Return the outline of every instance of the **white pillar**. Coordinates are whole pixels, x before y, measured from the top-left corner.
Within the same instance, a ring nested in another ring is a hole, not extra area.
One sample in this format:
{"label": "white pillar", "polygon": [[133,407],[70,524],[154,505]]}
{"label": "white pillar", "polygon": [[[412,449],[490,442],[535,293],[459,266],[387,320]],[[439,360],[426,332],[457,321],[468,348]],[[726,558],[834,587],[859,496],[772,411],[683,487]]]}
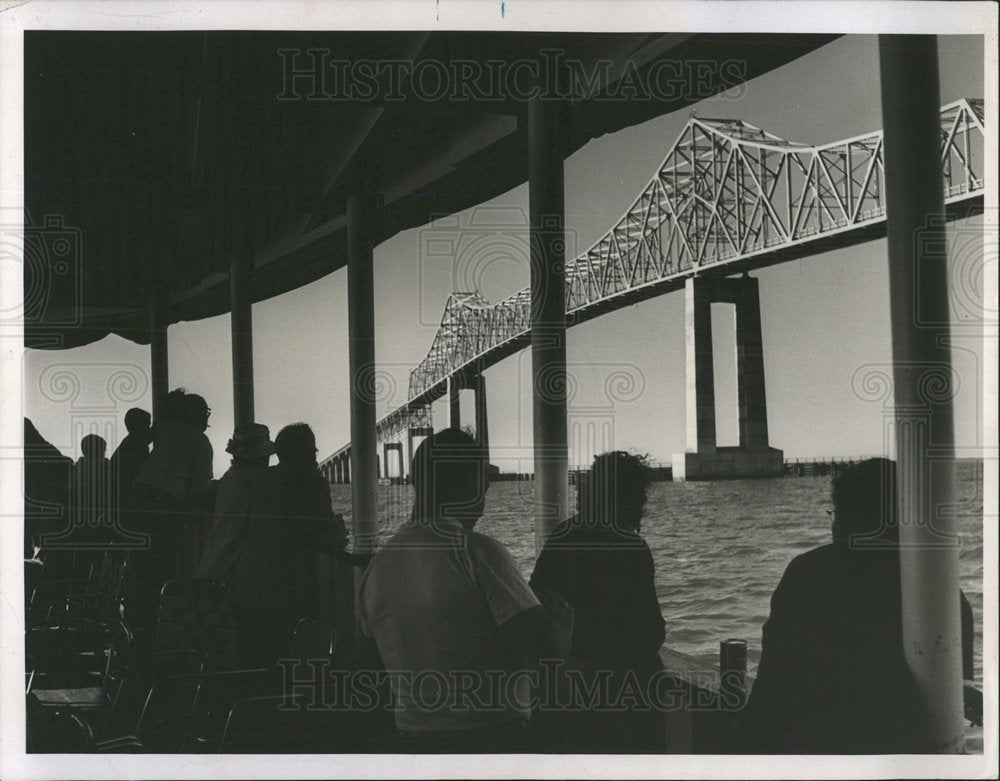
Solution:
{"label": "white pillar", "polygon": [[950,393],[939,393],[926,382],[938,372],[951,370],[947,268],[944,239],[937,54],[936,36],[884,35],[879,37],[886,182],[890,296],[893,352],[903,636],[905,655],[930,712],[927,751],[942,753],[961,752],[964,746],[963,702],[958,567],[958,539],[948,510],[954,502],[953,412]]}

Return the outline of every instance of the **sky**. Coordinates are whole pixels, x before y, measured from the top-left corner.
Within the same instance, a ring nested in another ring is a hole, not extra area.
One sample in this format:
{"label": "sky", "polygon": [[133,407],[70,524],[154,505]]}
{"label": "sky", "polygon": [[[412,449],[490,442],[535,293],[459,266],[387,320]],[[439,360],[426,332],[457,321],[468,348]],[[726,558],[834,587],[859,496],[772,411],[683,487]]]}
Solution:
{"label": "sky", "polygon": [[[770,444],[791,457],[885,454],[888,420],[893,410],[882,401],[858,397],[857,375],[891,362],[886,243],[880,240],[759,270]],[[459,229],[435,223],[395,235],[375,249],[376,356],[380,377],[379,415],[405,401],[408,373],[429,350],[449,293],[477,288],[493,302],[528,286],[526,184],[459,215]],[[677,291],[603,316],[569,330],[567,354],[573,392],[570,402],[570,465],[585,465],[597,451],[631,449],[663,463],[685,448],[685,405],[683,292]],[[256,418],[275,434],[284,425],[303,420],[315,430],[321,459],[349,440],[346,268],[305,287],[253,305]],[[701,117],[742,119],[791,141],[827,143],[881,128],[877,37],[850,35],[692,109]],[[118,420],[108,438],[109,455],[124,432],[123,415],[130,406],[151,407],[148,392],[149,349],[111,335],[99,343],[57,353],[27,350],[24,356],[24,410],[47,439],[73,458],[96,407],[113,404]],[[566,225],[569,247],[583,253],[618,221],[661,163],[689,117],[686,110],[596,139],[567,159],[565,166]],[[962,454],[982,444],[982,328],[972,320],[983,304],[967,298],[982,294],[980,218],[953,225],[952,294],[955,321],[956,441]],[[168,331],[170,385],[203,394],[213,411],[208,434],[214,447],[216,477],[229,466],[225,446],[233,427],[229,315],[172,325]],[[486,371],[492,461],[506,471],[531,471],[530,352],[522,351]],[[718,444],[737,444],[735,360],[732,307],[713,305]],[[942,105],[962,97],[984,97],[982,38],[943,36],[939,38]],[[428,240],[458,230],[474,249],[453,259],[427,253]],[[137,377],[136,384],[108,402],[108,378],[120,370]],[[81,378],[81,392],[70,400],[52,380],[65,370]],[[435,428],[446,425],[445,399],[434,406]],[[464,393],[462,421],[472,423],[472,392]],[[587,434],[604,426],[608,436]]]}

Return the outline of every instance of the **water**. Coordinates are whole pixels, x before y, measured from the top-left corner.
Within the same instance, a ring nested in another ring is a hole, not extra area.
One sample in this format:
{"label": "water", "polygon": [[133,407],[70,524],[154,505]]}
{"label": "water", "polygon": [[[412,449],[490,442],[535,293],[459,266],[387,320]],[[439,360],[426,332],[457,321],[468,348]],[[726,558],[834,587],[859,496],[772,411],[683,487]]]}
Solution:
{"label": "water", "polygon": [[[730,637],[748,641],[748,672],[753,677],[760,657],[761,628],[769,613],[769,599],[789,561],[796,555],[830,541],[830,477],[781,478],[780,479],[682,483],[665,482],[651,484],[641,532],[654,554],[657,594],[667,627],[667,645],[694,658],[706,670],[718,665],[719,642]],[[977,685],[982,686],[982,589],[983,579],[982,465],[964,461],[958,468],[956,522],[961,535],[960,570],[962,588],[971,603],[975,618],[975,668]],[[530,576],[534,561],[534,538],[531,482],[504,482],[491,485],[484,514],[476,530],[504,541],[525,578]],[[381,538],[385,539],[407,516],[413,499],[410,486],[380,487]],[[350,517],[350,486],[333,486],[334,508]],[[982,752],[982,729],[967,733],[967,750]]]}

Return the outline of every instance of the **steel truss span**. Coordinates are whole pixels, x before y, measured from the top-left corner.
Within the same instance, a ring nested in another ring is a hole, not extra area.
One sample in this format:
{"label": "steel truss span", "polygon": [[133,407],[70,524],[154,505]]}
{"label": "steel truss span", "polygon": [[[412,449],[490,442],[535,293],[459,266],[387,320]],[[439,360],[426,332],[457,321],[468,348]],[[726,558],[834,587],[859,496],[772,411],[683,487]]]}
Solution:
{"label": "steel truss span", "polygon": [[[620,221],[565,269],[568,326],[683,286],[685,278],[698,274],[725,276],[885,236],[886,202],[882,131],[819,146],[791,142],[739,119],[711,119],[692,116],[653,176]],[[388,441],[415,415],[426,421],[426,406],[442,393],[443,383],[454,373],[483,369],[529,344],[530,291],[526,288],[493,305],[476,292],[456,292],[449,296],[438,332],[426,357],[410,374],[408,402],[378,422],[378,440]],[[984,178],[984,101],[964,98],[940,109],[941,156],[945,204],[953,216],[981,211]]]}

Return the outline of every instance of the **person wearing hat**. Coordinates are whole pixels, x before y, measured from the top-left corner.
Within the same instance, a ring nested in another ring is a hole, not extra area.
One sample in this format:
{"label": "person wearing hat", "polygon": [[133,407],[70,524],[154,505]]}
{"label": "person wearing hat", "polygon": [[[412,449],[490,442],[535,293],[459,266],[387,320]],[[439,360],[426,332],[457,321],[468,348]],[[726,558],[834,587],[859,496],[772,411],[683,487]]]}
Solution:
{"label": "person wearing hat", "polygon": [[218,482],[213,521],[196,572],[196,577],[226,580],[230,578],[243,550],[249,534],[250,515],[255,502],[255,493],[262,484],[267,473],[270,456],[276,451],[267,426],[258,422],[237,427],[225,450],[232,455],[231,466]]}
{"label": "person wearing hat", "polygon": [[348,537],[343,517],[332,510],[329,486],[318,469],[316,458],[317,451],[314,433],[306,423],[295,423],[280,429],[273,442],[279,463],[267,469],[255,490],[245,545],[228,578],[235,619],[243,637],[242,644],[247,663],[264,665],[272,662],[287,650],[300,619],[316,623],[325,628],[332,617],[326,612],[328,588],[321,575],[320,556],[352,559],[345,551]]}

